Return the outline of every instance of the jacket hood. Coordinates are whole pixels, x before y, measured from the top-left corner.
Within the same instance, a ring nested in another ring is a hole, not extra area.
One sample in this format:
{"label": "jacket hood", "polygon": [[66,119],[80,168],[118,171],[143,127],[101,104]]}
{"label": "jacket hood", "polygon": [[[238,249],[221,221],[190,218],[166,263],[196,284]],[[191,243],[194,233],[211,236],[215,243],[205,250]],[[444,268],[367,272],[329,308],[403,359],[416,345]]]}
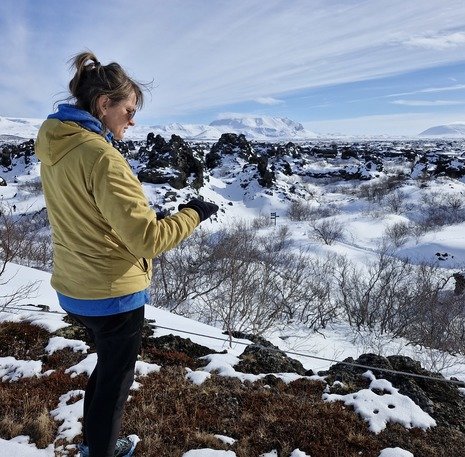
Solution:
{"label": "jacket hood", "polygon": [[72,150],[84,143],[94,140],[106,141],[101,135],[87,130],[75,122],[63,122],[57,119],[47,119],[42,125],[38,133],[37,139],[35,143],[35,151],[36,155],[41,162],[47,165],[54,165]]}
{"label": "jacket hood", "polygon": [[[44,163],[48,165],[53,165],[74,148],[97,137],[90,132],[96,133],[98,137],[103,139],[104,127],[102,123],[88,112],[72,104],[59,104],[57,112],[49,115],[39,131],[35,147],[37,157]],[[109,131],[105,136],[105,140],[110,143],[113,136]]]}

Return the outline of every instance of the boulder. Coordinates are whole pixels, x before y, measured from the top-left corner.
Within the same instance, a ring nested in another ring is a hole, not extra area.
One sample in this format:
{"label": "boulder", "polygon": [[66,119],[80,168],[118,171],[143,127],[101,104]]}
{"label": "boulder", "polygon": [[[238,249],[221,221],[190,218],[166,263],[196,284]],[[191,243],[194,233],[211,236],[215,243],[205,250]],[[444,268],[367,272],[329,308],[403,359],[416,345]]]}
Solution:
{"label": "boulder", "polygon": [[265,347],[257,344],[253,344],[246,347],[240,357],[240,362],[235,367],[236,370],[242,372],[256,374],[283,373],[296,373],[302,375],[311,375],[312,373],[307,372],[300,362],[287,356],[284,351],[279,350],[277,347]]}
{"label": "boulder", "polygon": [[[415,374],[428,377],[424,378],[393,373],[386,371],[370,369],[377,378],[387,379],[402,394],[409,397],[421,408],[433,417],[439,425],[465,432],[465,398],[458,389],[465,386],[445,382],[445,378],[440,374],[431,372],[421,367],[419,362],[405,356],[391,356],[385,357],[373,354],[363,354],[356,360],[349,358],[343,361],[349,363],[354,363],[366,366]],[[363,374],[369,369],[339,363],[332,366],[328,371],[320,372],[318,374],[326,377],[330,392],[344,394],[357,391],[368,387],[369,381]],[[340,382],[334,384],[335,380]]]}

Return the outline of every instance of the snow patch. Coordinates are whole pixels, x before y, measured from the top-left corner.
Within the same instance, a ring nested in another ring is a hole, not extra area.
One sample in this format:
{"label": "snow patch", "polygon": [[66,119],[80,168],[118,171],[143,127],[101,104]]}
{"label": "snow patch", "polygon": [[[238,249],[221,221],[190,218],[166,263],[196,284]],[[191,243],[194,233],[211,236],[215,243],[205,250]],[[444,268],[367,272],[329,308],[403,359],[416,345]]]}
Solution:
{"label": "snow patch", "polygon": [[[436,421],[431,416],[425,412],[408,397],[399,393],[399,390],[393,387],[389,381],[382,379],[376,379],[371,371],[367,371],[364,376],[371,380],[370,388],[346,395],[332,394],[323,394],[323,400],[328,402],[343,401],[346,405],[354,407],[355,411],[363,417],[369,424],[370,431],[377,434],[384,430],[388,422],[394,422],[399,423],[408,429],[415,427],[425,429],[436,425]],[[382,391],[383,395],[374,392],[375,388],[378,391]]]}

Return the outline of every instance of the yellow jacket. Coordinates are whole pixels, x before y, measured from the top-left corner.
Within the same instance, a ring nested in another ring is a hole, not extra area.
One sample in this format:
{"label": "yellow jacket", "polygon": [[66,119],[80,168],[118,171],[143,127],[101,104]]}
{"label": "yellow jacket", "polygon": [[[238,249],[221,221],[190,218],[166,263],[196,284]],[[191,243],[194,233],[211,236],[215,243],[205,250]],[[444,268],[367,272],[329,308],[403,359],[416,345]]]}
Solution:
{"label": "yellow jacket", "polygon": [[146,288],[151,281],[152,258],[174,247],[191,234],[201,221],[194,209],[184,209],[172,216],[158,221],[154,211],[150,208],[140,183],[121,154],[100,135],[89,131],[74,122],[65,122],[55,119],[48,119],[41,126],[35,146],[35,152],[41,163],[41,178],[53,237],[54,263],[51,285],[59,292],[70,297],[84,299],[96,299],[116,297],[140,291]]}

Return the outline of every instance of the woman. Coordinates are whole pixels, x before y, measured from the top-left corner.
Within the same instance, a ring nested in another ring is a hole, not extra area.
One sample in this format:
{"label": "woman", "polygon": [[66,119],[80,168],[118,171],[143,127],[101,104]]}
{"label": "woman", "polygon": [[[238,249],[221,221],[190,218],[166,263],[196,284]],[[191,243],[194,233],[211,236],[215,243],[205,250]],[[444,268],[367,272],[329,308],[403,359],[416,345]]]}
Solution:
{"label": "woman", "polygon": [[159,220],[150,207],[139,182],[123,157],[111,144],[111,139],[122,140],[127,128],[134,125],[134,114],[143,106],[143,93],[139,84],[132,80],[117,62],[102,66],[92,52],[83,52],[72,60],[76,71],[68,86],[75,104],[60,104],[57,113],[51,114],[39,129],[35,152],[41,163],[41,178],[53,236],[54,262],[51,284],[57,291],[60,304],[64,310],[88,328],[95,340],[98,361],[86,387],[84,403],[82,456],[98,457],[131,456],[136,444],[129,438],[118,438],[123,410],[134,376],[134,367],[140,346],[147,287],[151,281],[152,258],[180,243],[202,222],[218,210],[216,205],[195,199],[179,207],[179,213]]}

